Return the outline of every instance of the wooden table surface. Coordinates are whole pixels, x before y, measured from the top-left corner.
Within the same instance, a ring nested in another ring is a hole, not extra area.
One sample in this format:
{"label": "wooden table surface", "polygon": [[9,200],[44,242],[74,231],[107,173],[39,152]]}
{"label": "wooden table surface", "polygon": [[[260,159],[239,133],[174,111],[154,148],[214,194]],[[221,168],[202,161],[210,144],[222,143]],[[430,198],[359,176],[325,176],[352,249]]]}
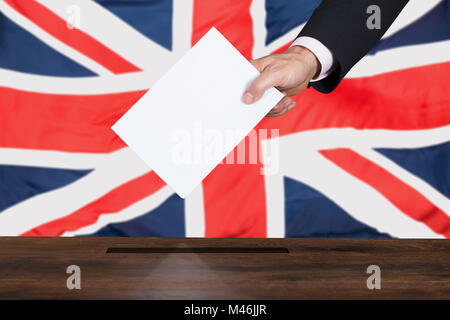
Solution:
{"label": "wooden table surface", "polygon": [[[51,299],[55,298],[72,299],[348,299],[450,299],[450,241],[446,240],[323,239],[204,239],[146,238],[40,238],[0,237],[0,299],[28,298]],[[81,290],[68,290],[66,284],[67,276],[66,270],[69,265],[78,265],[81,269]],[[368,290],[366,283],[368,276],[366,270],[369,265],[378,265],[381,270],[381,290]]]}

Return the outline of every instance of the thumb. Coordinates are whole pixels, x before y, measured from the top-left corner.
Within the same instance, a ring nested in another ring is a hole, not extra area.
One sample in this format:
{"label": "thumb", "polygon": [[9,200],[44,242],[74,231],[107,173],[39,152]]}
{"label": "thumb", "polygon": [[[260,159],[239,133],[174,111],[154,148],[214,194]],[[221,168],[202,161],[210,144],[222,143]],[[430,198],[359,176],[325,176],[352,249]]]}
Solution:
{"label": "thumb", "polygon": [[267,90],[272,87],[276,86],[277,78],[275,73],[268,68],[267,68],[251,83],[244,93],[243,98],[243,102],[247,104],[251,104],[255,102],[261,98],[265,92]]}

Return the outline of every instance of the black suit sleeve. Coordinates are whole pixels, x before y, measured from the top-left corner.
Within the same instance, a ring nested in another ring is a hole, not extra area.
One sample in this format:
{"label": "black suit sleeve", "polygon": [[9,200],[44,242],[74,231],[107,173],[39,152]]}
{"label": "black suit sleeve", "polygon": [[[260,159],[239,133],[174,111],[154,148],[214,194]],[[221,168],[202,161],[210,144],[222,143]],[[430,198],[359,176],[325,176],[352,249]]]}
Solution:
{"label": "black suit sleeve", "polygon": [[[355,64],[371,50],[387,30],[408,2],[408,0],[323,0],[298,36],[312,37],[322,42],[326,47],[332,51],[338,63],[338,67],[328,76],[320,81],[310,83],[317,90],[324,93],[328,93],[334,90],[343,78]],[[367,13],[367,8],[371,5],[376,5],[380,8],[381,24],[380,29],[369,29],[367,26],[367,19],[372,15]]]}

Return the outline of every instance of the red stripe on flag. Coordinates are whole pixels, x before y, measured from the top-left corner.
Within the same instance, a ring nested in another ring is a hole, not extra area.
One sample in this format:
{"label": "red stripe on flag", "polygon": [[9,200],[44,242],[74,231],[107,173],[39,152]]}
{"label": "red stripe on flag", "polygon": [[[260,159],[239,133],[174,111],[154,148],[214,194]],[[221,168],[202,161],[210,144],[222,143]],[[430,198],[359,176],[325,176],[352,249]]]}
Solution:
{"label": "red stripe on flag", "polygon": [[74,231],[86,226],[93,224],[97,221],[102,214],[109,214],[118,212],[156,192],[166,184],[162,181],[153,171],[144,175],[122,185],[114,189],[100,198],[94,201],[65,217],[55,220],[32,229],[22,234],[21,236],[58,236],[66,232]]}
{"label": "red stripe on flag", "polygon": [[260,123],[260,127],[267,128],[280,128],[280,136],[301,131],[334,127],[338,128],[349,127],[360,129],[382,129],[405,130],[426,129],[444,126],[450,124],[450,114],[449,110],[450,100],[450,83],[447,78],[450,73],[450,62],[449,62],[386,73],[372,77],[352,79],[344,79],[338,88],[330,94],[322,94],[310,88],[296,96],[297,105],[283,116],[274,118],[266,118]]}
{"label": "red stripe on flag", "polygon": [[242,165],[220,164],[203,182],[203,186],[205,213],[205,237],[266,237],[266,199],[264,183],[264,178],[260,173],[261,165]]}
{"label": "red stripe on flag", "polygon": [[[281,53],[285,51],[289,48],[293,41],[290,41],[290,42],[284,45],[276,50],[272,52],[272,54],[276,54]],[[258,58],[260,57],[255,57]]]}
{"label": "red stripe on flag", "polygon": [[93,152],[98,153],[114,151],[125,146],[121,139],[110,128],[146,91],[98,95],[59,95],[35,93],[0,87],[0,133],[0,147],[22,148],[76,152]]}
{"label": "red stripe on flag", "polygon": [[[266,213],[264,179],[260,172],[261,165],[241,165],[221,164],[203,181],[205,213],[205,236],[210,237],[266,237]],[[232,1],[226,0],[194,0],[194,17],[192,43],[193,45],[213,26],[217,28],[247,59],[251,59],[253,43],[253,25],[250,13],[251,0]],[[234,18],[230,24],[230,17]]]}
{"label": "red stripe on flag", "polygon": [[247,59],[251,59],[253,44],[254,44],[253,33],[253,23],[250,14],[250,7],[253,0],[228,1],[230,0],[194,0],[193,17],[193,23],[192,46],[205,34],[213,27],[219,30]]}
{"label": "red stripe on flag", "polygon": [[[306,91],[298,96],[298,105],[284,116],[264,119],[257,128],[276,128],[280,130],[280,135],[321,128],[338,127],[350,127],[362,129],[374,129],[379,128],[407,130],[432,128],[450,124],[450,113],[448,112],[450,83],[445,80],[450,70],[450,63],[443,63],[361,79],[346,79],[342,84],[343,89],[338,88],[335,93],[327,95],[318,93],[311,89]],[[0,147],[25,148],[81,152],[109,152],[125,146],[122,142],[109,127],[125,113],[146,91],[98,95],[65,95],[45,94],[21,91],[0,87],[0,127],[4,134],[0,135]],[[406,90],[408,94],[398,94]]]}
{"label": "red stripe on flag", "polygon": [[116,74],[129,72],[142,71],[138,67],[129,62],[101,43],[84,32],[78,29],[69,29],[65,20],[61,18],[37,1],[23,0],[6,0],[6,2],[14,9],[54,37],[64,43],[95,61],[107,69]]}
{"label": "red stripe on flag", "polygon": [[374,188],[398,208],[410,217],[425,224],[434,231],[443,235],[450,239],[450,219],[447,214],[437,207],[420,193],[416,190],[399,179],[388,171],[350,149],[343,148],[341,149],[333,149],[320,151],[322,155],[346,171]]}

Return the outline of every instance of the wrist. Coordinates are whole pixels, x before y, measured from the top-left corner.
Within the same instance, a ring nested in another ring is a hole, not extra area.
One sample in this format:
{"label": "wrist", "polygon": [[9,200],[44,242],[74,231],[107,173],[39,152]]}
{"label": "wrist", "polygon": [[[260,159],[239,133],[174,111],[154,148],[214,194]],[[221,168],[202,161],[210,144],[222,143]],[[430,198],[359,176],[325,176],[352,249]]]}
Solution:
{"label": "wrist", "polygon": [[319,76],[321,71],[321,65],[318,59],[314,53],[312,51],[305,47],[299,45],[295,45],[286,50],[288,51],[299,55],[299,58],[307,64],[310,68],[311,79],[313,79]]}

